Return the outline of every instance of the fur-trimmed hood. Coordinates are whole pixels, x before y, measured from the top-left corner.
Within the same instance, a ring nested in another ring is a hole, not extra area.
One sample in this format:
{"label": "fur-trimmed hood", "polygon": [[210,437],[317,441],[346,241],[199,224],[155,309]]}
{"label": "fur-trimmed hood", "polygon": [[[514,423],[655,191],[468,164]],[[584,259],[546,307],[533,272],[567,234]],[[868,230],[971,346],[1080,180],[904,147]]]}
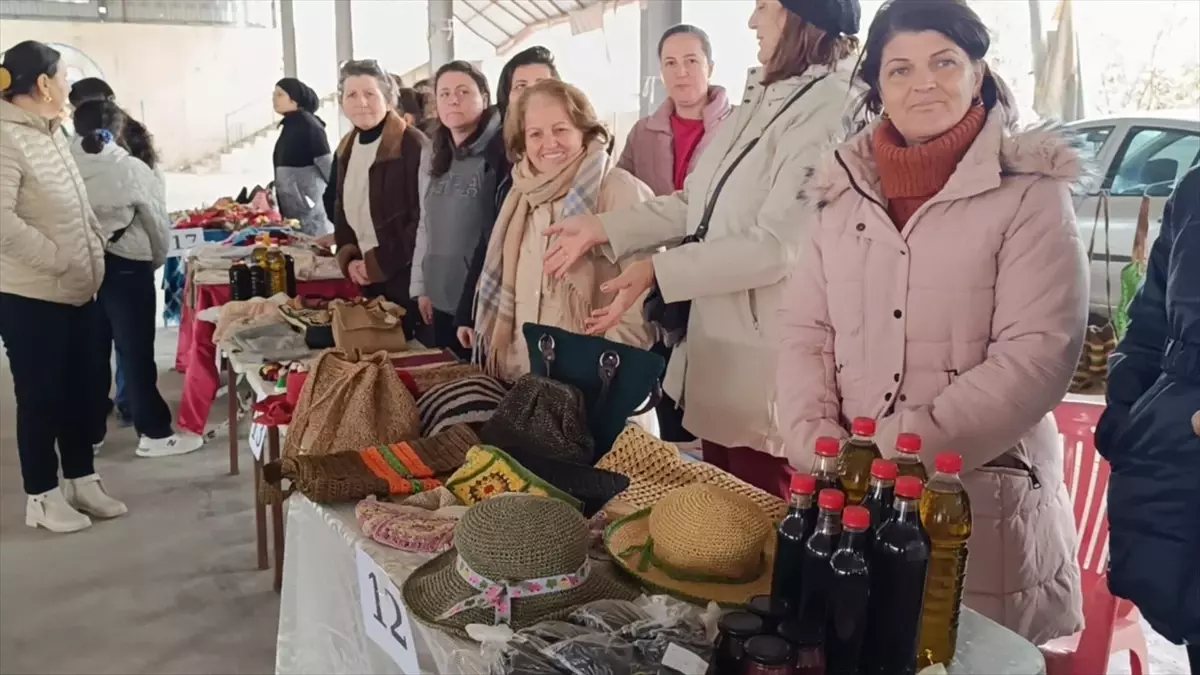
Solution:
{"label": "fur-trimmed hood", "polygon": [[[1078,151],[1065,131],[1057,126],[1043,125],[1016,132],[1010,130],[1007,111],[995,107],[990,113],[982,129],[944,188],[965,197],[998,187],[1003,177],[1018,175],[1037,175],[1076,185],[1082,183],[1088,174]],[[872,150],[872,137],[876,128],[884,120],[876,120],[828,153],[813,176],[809,195],[817,200],[818,209],[823,207],[846,192],[855,188],[882,201],[877,168]]]}

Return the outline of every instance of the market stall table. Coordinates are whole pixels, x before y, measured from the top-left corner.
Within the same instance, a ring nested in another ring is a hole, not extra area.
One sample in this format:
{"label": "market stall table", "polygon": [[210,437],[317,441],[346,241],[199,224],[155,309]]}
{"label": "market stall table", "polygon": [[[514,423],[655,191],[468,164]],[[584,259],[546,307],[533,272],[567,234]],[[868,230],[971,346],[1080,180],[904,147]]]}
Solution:
{"label": "market stall table", "polygon": [[[408,656],[418,659],[420,673],[459,673],[462,669],[453,665],[453,653],[460,649],[477,650],[476,646],[413,621],[397,620],[388,600],[380,604],[383,623],[368,624],[373,605],[365,608],[359,583],[373,583],[367,575],[377,569],[385,573],[396,588],[431,555],[405,552],[379,545],[362,534],[356,522],[353,504],[323,507],[296,493],[289,500],[286,554],[277,645],[276,668],[277,675],[389,673],[416,674],[417,670],[404,670],[369,634],[399,624],[394,632],[405,645]],[[1040,650],[1007,629],[964,606],[961,616],[956,658],[947,671],[952,675],[987,673],[991,675],[1042,675],[1047,671]],[[369,560],[359,560],[360,549]]]}

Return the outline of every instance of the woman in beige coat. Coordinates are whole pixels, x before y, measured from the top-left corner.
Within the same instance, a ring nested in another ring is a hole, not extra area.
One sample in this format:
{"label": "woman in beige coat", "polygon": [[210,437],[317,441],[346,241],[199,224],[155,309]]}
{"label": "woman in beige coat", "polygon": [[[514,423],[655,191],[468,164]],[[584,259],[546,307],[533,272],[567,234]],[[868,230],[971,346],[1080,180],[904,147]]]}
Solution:
{"label": "woman in beige coat", "polygon": [[[65,67],[58,51],[35,41],[25,41],[6,50],[0,72],[0,334],[11,366],[17,407],[16,421],[18,448],[27,500],[26,525],[62,532],[79,531],[92,525],[87,514],[106,519],[124,514],[127,506],[107,495],[93,467],[92,435],[104,421],[108,382],[105,362],[109,347],[98,339],[100,315],[94,297],[103,280],[105,245],[84,184],[59,125],[68,92]],[[64,482],[60,489],[58,445]]]}
{"label": "woman in beige coat", "polygon": [[[615,304],[600,313],[593,330],[605,330],[655,284],[666,302],[692,301],[685,340],[674,347],[664,388],[684,409],[683,427],[703,440],[704,459],[771,493],[784,494],[787,488],[787,464],[775,410],[775,379],[779,340],[777,314],[785,282],[792,269],[806,227],[802,217],[806,186],[824,150],[843,129],[843,115],[848,106],[859,12],[856,0],[760,0],[748,22],[759,38],[761,67],[751,68],[741,100],[704,151],[681,191],[645,202],[635,208],[598,217],[575,218],[550,230],[557,237],[547,257],[546,272],[556,278],[595,246],[608,244],[618,260],[634,252],[670,248],[634,265],[610,285],[619,291]],[[685,236],[694,235],[704,219],[709,227],[703,241],[676,246]]]}
{"label": "woman in beige coat", "polygon": [[[510,382],[531,371],[521,327],[526,323],[550,325],[581,333],[591,328],[591,312],[610,304],[614,296],[602,285],[620,274],[622,268],[600,257],[590,257],[571,266],[559,279],[544,278],[541,266],[548,242],[546,234],[553,223],[576,214],[603,213],[631,207],[653,196],[647,185],[613,164],[606,150],[610,138],[585,95],[573,86],[553,79],[543,80],[526,89],[506,118],[504,132],[509,154],[513,161],[513,182],[491,234],[479,286],[476,314],[476,332],[488,371]],[[635,303],[601,332],[609,339],[644,349],[654,340],[649,325],[642,319],[640,303]]]}

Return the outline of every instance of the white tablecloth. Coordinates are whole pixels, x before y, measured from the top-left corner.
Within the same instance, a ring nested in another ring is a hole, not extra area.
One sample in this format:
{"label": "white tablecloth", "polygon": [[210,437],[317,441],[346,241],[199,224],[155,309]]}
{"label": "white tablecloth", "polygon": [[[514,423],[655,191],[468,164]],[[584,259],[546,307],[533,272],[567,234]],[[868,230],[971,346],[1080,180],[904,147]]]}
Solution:
{"label": "white tablecloth", "polygon": [[[379,545],[363,536],[357,525],[351,504],[332,507],[318,505],[296,493],[289,500],[286,549],[277,650],[276,673],[280,675],[326,675],[401,674],[400,669],[381,648],[368,638],[357,587],[356,546],[360,545],[399,587],[412,571],[431,556],[404,552]],[[1038,649],[1009,630],[964,607],[960,624],[958,654],[948,671],[951,675],[987,673],[991,675],[1044,675],[1046,666]],[[412,622],[422,673],[456,673],[450,662],[455,649],[472,649],[471,644]]]}

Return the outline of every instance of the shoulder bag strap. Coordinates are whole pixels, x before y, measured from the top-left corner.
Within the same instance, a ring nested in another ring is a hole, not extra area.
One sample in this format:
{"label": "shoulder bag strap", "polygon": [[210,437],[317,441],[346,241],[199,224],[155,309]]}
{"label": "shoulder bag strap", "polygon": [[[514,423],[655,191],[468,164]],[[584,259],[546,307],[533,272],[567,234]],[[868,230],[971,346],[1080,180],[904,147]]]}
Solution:
{"label": "shoulder bag strap", "polygon": [[[716,185],[707,203],[699,225],[693,236],[694,241],[701,241],[705,239],[716,202],[725,184],[740,163],[762,138],[762,134],[751,140],[740,152],[731,163]],[[805,85],[782,105],[764,128],[763,134],[794,103],[807,93],[810,89],[828,75],[821,75]]]}

